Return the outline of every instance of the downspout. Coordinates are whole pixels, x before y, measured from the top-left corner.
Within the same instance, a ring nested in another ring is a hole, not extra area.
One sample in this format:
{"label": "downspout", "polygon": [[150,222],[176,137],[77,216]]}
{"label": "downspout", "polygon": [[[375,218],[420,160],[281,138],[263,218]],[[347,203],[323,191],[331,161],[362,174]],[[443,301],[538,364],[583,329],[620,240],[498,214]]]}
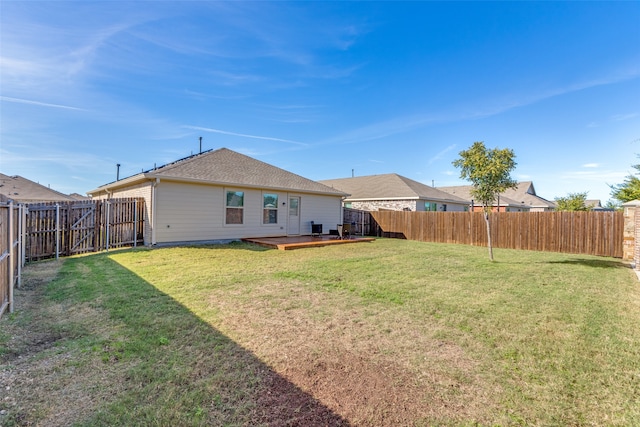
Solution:
{"label": "downspout", "polygon": [[156,187],[160,182],[160,178],[156,178],[152,185],[152,198],[151,221],[151,245],[156,245],[156,204]]}

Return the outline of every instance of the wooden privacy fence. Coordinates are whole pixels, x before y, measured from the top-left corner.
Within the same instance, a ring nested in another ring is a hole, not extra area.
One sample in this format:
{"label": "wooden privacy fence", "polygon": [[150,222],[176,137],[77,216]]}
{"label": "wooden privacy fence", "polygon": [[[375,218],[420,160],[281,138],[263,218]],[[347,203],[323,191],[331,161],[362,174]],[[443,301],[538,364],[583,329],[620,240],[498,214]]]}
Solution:
{"label": "wooden privacy fence", "polygon": [[144,199],[128,198],[121,199],[29,204],[26,223],[26,261],[33,261],[47,258],[93,252],[127,246],[135,246],[144,242]]}
{"label": "wooden privacy fence", "polygon": [[12,203],[0,203],[0,317],[8,308],[10,312],[14,312],[13,294],[13,290],[16,283],[19,287],[21,276],[21,269],[24,263],[23,258],[23,252],[24,248],[23,244],[25,220],[25,209],[23,205],[15,205]]}
{"label": "wooden privacy fence", "polygon": [[[493,247],[541,251],[587,254],[622,258],[623,254],[623,241],[624,219],[622,212],[611,212],[592,211],[588,212],[523,212],[489,213],[491,226]],[[370,212],[373,222],[373,234],[388,237],[396,237],[429,242],[452,243],[487,246],[486,224],[483,212],[426,212],[376,211]]]}

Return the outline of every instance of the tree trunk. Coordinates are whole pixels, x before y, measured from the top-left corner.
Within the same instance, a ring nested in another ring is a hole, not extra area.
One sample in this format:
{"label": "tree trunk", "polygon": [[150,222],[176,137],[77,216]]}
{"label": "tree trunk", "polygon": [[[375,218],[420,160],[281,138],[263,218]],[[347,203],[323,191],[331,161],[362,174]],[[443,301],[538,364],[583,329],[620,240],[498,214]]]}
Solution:
{"label": "tree trunk", "polygon": [[488,211],[487,213],[486,209],[484,214],[487,230],[487,238],[489,254],[490,261],[494,260],[492,248],[491,231],[491,230]]}

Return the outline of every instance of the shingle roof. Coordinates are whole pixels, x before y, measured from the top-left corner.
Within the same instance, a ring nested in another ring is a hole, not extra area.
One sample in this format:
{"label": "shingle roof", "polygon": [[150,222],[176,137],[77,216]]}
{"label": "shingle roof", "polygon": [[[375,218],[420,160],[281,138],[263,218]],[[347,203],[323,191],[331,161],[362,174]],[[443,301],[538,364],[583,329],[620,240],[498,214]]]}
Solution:
{"label": "shingle roof", "polygon": [[216,150],[208,151],[182,159],[122,180],[104,185],[93,191],[94,193],[103,189],[122,185],[131,182],[155,178],[223,185],[282,190],[335,195],[346,195],[344,193],[319,183],[250,157],[225,148],[221,148]]}
{"label": "shingle roof", "polygon": [[585,199],[585,204],[587,207],[591,207],[593,209],[602,208],[601,201],[600,199],[587,199],[586,201]]}
{"label": "shingle roof", "polygon": [[390,174],[374,175],[339,179],[321,180],[320,182],[326,185],[349,194],[348,200],[416,199],[424,199],[436,201],[444,201],[464,204],[468,204],[469,200],[453,195],[447,193],[440,190],[394,173]]}
{"label": "shingle roof", "polygon": [[0,193],[8,198],[17,202],[25,203],[36,202],[65,201],[73,201],[74,199],[69,196],[17,175],[13,176],[8,176],[0,173]]}
{"label": "shingle roof", "polygon": [[[522,206],[523,204],[530,207],[535,207],[554,208],[556,204],[536,195],[535,190],[531,181],[524,181],[518,183],[516,188],[507,190],[500,194],[500,205],[509,205]],[[473,186],[469,185],[460,186],[438,187],[441,190],[454,195],[465,198],[472,199],[471,192]]]}

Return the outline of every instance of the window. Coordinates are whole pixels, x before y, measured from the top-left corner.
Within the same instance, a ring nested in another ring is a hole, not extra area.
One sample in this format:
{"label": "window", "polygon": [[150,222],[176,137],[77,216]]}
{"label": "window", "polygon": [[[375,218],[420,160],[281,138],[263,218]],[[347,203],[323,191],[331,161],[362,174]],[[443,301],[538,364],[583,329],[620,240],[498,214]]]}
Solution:
{"label": "window", "polygon": [[433,202],[425,202],[425,211],[437,211],[437,204]]}
{"label": "window", "polygon": [[344,205],[345,208],[352,208],[352,202],[345,202]]}
{"label": "window", "polygon": [[244,192],[238,191],[226,191],[226,224],[243,224]]}
{"label": "window", "polygon": [[299,206],[298,201],[299,203],[299,198],[297,197],[290,197],[289,200],[289,216],[296,216],[296,218],[299,214]]}
{"label": "window", "polygon": [[278,195],[274,194],[263,194],[263,224],[277,224],[278,204]]}

